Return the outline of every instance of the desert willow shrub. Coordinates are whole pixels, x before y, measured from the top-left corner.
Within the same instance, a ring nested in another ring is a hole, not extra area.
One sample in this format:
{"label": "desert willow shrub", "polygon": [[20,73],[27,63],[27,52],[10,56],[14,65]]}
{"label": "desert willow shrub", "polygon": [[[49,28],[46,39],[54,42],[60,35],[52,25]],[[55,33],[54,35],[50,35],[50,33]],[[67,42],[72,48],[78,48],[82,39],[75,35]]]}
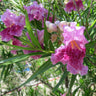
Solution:
{"label": "desert willow shrub", "polygon": [[[15,11],[7,9],[6,10],[1,17],[2,22],[5,24],[5,29],[0,32],[1,40],[1,44],[3,44],[12,48],[11,53],[15,55],[15,56],[10,59],[5,60],[1,60],[1,65],[6,64],[10,64],[10,60],[12,61],[11,62],[15,63],[26,58],[31,57],[31,59],[36,60],[42,58],[47,57],[50,59],[44,63],[26,82],[19,86],[22,86],[34,79],[40,74],[44,72],[50,68],[54,67],[57,65],[63,66],[66,69],[62,70],[64,71],[64,79],[68,77],[68,73],[73,74],[71,79],[70,84],[68,91],[63,95],[61,96],[69,95],[71,93],[71,89],[75,80],[76,80],[76,75],[83,76],[88,74],[88,69],[89,65],[85,61],[92,63],[93,64],[89,66],[95,66],[94,62],[95,62],[92,58],[92,57],[96,57],[96,54],[93,52],[94,51],[94,45],[95,43],[93,38],[91,34],[92,29],[96,23],[95,19],[90,27],[87,19],[86,24],[82,21],[86,18],[81,16],[83,16],[86,9],[87,9],[88,11],[87,6],[83,5],[86,4],[86,0],[85,1],[81,0],[65,0],[63,3],[63,11],[64,14],[59,18],[64,18],[65,15],[65,19],[59,20],[58,16],[52,12],[53,8],[55,9],[56,6],[61,7],[57,5],[58,1],[56,0],[56,2],[53,1],[55,7],[49,6],[51,8],[44,8],[44,6],[40,3],[39,5],[37,1],[31,2],[33,4],[27,4],[30,6],[25,6],[23,2],[20,0],[20,2],[15,2],[21,4],[21,6],[16,6],[20,9],[19,15],[15,14]],[[93,2],[90,2],[90,7],[88,12],[88,16],[89,18],[91,8]],[[55,90],[59,88],[58,83],[59,85],[64,81],[57,83],[57,86],[52,90]],[[22,54],[17,55],[19,50],[21,50]],[[93,50],[93,51],[92,50],[88,47],[92,45]],[[87,56],[91,56],[91,60],[89,57]],[[17,56],[17,61],[16,58],[13,58]],[[57,10],[57,12],[58,12],[57,8],[55,11]],[[82,14],[79,13],[82,12]],[[21,58],[18,57],[22,56],[21,57]],[[62,11],[62,10],[58,10],[61,11]],[[94,32],[93,33],[96,35]]]}

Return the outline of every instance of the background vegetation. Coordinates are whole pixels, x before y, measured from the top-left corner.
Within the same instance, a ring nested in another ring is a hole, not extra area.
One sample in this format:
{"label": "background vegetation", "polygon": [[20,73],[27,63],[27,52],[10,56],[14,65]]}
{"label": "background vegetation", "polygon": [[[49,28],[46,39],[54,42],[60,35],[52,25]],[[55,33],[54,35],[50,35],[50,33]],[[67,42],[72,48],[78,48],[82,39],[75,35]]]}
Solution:
{"label": "background vegetation", "polygon": [[[15,10],[18,12],[15,14],[19,14],[19,12],[21,12],[20,8],[21,8],[20,4],[29,5],[33,2],[31,1],[38,1],[38,3],[42,3],[43,4],[45,8],[49,10],[49,13],[53,14],[53,18],[56,17],[56,19],[62,21],[66,21],[70,22],[74,21],[78,23],[78,25],[81,25],[86,26],[85,35],[87,39],[89,42],[90,43],[86,44],[86,56],[84,59],[84,64],[88,66],[89,70],[88,69],[88,74],[84,76],[77,75],[73,75],[70,73],[66,71],[66,66],[60,63],[55,66],[52,65],[49,58],[51,57],[49,56],[43,57],[37,60],[34,60],[30,58],[27,58],[30,56],[28,56],[25,58],[21,50],[18,53],[18,58],[13,59],[14,55],[10,53],[10,48],[5,42],[4,44],[0,43],[0,96],[59,96],[67,91],[71,94],[68,96],[96,96],[96,25],[96,1],[94,0],[85,0],[83,1],[85,8],[85,10],[83,11],[81,10],[79,15],[77,11],[72,11],[74,12],[70,13],[69,14],[64,11],[64,0],[2,0],[2,2],[0,2],[0,15],[2,15],[6,10],[7,9]],[[3,23],[0,18],[0,31],[2,31],[5,27]],[[6,58],[9,58],[14,61],[11,61],[11,64],[8,63],[10,60]],[[8,61],[6,64],[6,60]],[[2,61],[4,62],[2,65]],[[27,82],[24,81],[28,80],[27,81]]]}

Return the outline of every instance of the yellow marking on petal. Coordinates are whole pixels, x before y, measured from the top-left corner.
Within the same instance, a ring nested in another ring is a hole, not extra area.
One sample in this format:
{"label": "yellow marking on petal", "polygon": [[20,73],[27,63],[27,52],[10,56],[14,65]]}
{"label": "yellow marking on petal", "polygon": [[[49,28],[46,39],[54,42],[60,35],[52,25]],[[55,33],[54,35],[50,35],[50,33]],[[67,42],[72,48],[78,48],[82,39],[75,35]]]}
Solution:
{"label": "yellow marking on petal", "polygon": [[72,40],[71,42],[71,46],[73,50],[74,49],[74,45]]}
{"label": "yellow marking on petal", "polygon": [[78,49],[81,50],[81,49],[78,45],[75,40],[73,42]]}
{"label": "yellow marking on petal", "polygon": [[9,26],[10,27],[11,27],[15,24],[14,23]]}

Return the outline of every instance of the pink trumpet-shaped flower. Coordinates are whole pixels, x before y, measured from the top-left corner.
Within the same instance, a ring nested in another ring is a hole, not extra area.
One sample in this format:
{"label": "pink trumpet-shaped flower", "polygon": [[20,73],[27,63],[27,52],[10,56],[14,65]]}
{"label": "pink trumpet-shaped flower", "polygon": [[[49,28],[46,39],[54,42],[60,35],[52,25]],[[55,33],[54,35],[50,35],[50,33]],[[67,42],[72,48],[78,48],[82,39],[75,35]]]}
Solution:
{"label": "pink trumpet-shaped flower", "polygon": [[85,27],[81,26],[82,27],[77,27],[75,22],[73,22],[70,24],[70,28],[69,26],[64,26],[64,34],[63,32],[64,41],[63,41],[65,45],[66,46],[62,46],[56,49],[54,54],[52,54],[51,59],[52,63],[55,64],[58,62],[62,62],[63,64],[67,64],[67,70],[71,72],[73,74],[78,74],[83,75],[87,74],[88,68],[88,67],[83,65],[83,60],[85,56],[86,51],[85,44],[88,43],[88,42],[84,36],[83,34],[84,32]]}
{"label": "pink trumpet-shaped flower", "polygon": [[48,10],[43,7],[42,4],[38,4],[35,0],[32,5],[28,6],[24,6],[25,9],[27,10],[29,19],[31,21],[35,19],[39,21],[40,21],[44,22],[44,18],[47,18],[48,12]]}
{"label": "pink trumpet-shaped flower", "polygon": [[[83,6],[82,0],[68,0],[66,3],[66,0],[65,1],[65,6],[64,10],[67,12],[71,12],[72,10],[76,11],[77,10],[76,7],[77,5],[78,10],[83,9],[84,9]],[[75,4],[76,2],[76,6]]]}
{"label": "pink trumpet-shaped flower", "polygon": [[5,13],[1,16],[1,20],[3,21],[7,28],[6,28],[2,31],[0,33],[2,40],[2,41],[6,41],[7,42],[14,38],[14,36],[17,36],[18,37],[22,35],[22,31],[24,28],[25,23],[25,19],[24,15],[17,16],[14,14],[10,12],[11,11],[7,9]]}

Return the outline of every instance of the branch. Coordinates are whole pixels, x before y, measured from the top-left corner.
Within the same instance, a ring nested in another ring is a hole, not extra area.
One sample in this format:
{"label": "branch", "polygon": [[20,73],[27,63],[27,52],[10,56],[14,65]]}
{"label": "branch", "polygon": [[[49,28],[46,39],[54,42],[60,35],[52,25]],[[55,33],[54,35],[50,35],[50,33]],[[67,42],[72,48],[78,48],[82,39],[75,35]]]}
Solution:
{"label": "branch", "polygon": [[47,85],[49,88],[53,90],[53,87],[48,83],[42,80],[40,80],[43,84]]}
{"label": "branch", "polygon": [[15,88],[5,92],[2,94],[0,96],[2,96],[11,92],[16,91],[14,90],[20,91],[22,89],[19,87],[17,87]]}

